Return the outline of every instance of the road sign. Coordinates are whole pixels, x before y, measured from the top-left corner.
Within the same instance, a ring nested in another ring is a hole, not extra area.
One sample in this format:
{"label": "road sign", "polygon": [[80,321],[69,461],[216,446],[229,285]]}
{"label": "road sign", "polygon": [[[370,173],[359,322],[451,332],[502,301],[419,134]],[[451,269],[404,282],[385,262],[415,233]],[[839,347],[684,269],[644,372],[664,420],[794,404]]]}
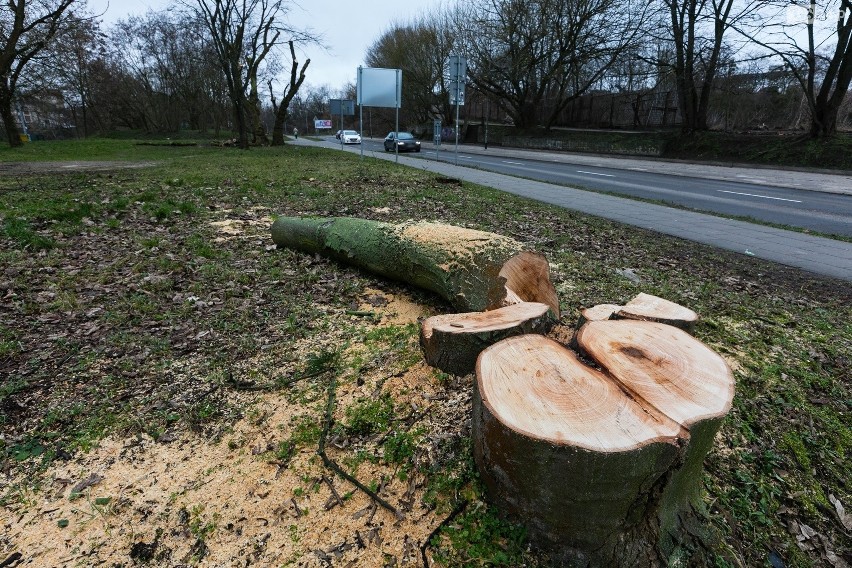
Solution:
{"label": "road sign", "polygon": [[329,99],[330,113],[335,116],[343,115],[346,116],[354,116],[355,112],[355,103],[353,100]]}
{"label": "road sign", "polygon": [[463,81],[462,82],[451,80],[448,86],[449,92],[450,104],[455,105],[464,106],[465,102],[465,85]]}
{"label": "road sign", "polygon": [[466,75],[466,59],[462,56],[450,55],[448,62],[448,75],[451,80],[457,80],[459,79],[463,81]]}

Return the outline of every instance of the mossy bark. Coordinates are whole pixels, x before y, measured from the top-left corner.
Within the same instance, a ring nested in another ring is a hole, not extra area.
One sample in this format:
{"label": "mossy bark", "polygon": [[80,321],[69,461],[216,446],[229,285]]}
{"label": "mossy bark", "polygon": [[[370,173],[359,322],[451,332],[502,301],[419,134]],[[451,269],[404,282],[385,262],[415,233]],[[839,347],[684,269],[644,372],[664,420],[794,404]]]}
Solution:
{"label": "mossy bark", "polygon": [[546,300],[531,294],[519,297],[525,301],[546,301],[558,315],[559,308],[555,292],[549,280],[549,268],[543,256],[525,251],[521,243],[501,235],[435,223],[404,223],[398,225],[356,218],[313,218],[279,217],[272,225],[272,238],[276,245],[318,254],[359,267],[382,276],[409,283],[436,293],[448,301],[457,311],[470,312],[499,308],[507,303],[506,281],[513,276],[500,275],[508,261],[519,258],[532,262],[537,269],[525,271],[536,276],[538,286],[547,289],[540,293]]}

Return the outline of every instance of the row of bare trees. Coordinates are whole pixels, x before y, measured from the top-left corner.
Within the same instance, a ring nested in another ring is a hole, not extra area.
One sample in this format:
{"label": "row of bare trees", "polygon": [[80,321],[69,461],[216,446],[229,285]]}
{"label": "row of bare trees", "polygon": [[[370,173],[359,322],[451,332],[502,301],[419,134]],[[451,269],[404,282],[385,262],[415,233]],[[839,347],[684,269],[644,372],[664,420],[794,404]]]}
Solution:
{"label": "row of bare trees", "polygon": [[804,0],[810,3],[797,7],[796,0],[613,0],[467,0],[454,3],[407,23],[393,24],[369,49],[365,60],[369,66],[403,68],[403,98],[410,122],[421,123],[432,117],[454,122],[447,95],[446,58],[452,53],[466,56],[468,63],[468,94],[486,98],[519,128],[563,125],[566,108],[589,92],[641,93],[653,90],[675,92],[681,127],[686,133],[710,129],[710,118],[718,114],[720,72],[730,76],[732,66],[751,73],[756,63],[763,63],[766,69],[782,69],[807,103],[812,137],[834,135],[852,77],[852,0]]}
{"label": "row of bare trees", "polygon": [[[812,136],[831,136],[846,118],[852,69],[852,0],[728,0],[459,0],[406,23],[392,24],[365,53],[366,66],[404,69],[403,96],[406,124],[425,124],[435,117],[454,123],[445,64],[450,54],[466,55],[468,100],[482,101],[520,128],[560,126],[589,93],[620,94],[633,101],[636,125],[641,101],[655,92],[673,92],[679,124],[685,132],[705,130],[728,104],[720,93],[737,73],[753,73],[756,65],[790,80],[772,82],[801,95]],[[283,144],[285,124],[297,107],[301,118],[324,115],[323,89],[300,95],[310,61],[299,62],[296,47],[320,44],[318,37],[286,24],[290,0],[180,0],[173,9],[125,19],[104,30],[83,0],[9,0],[0,6],[0,116],[10,145],[19,145],[20,105],[29,101],[58,99],[73,115],[64,120],[82,134],[124,127],[157,131],[234,129],[239,147],[253,143]],[[339,86],[345,97],[351,85]]]}
{"label": "row of bare trees", "polygon": [[0,116],[10,146],[20,145],[21,113],[17,112],[21,104],[59,99],[74,116],[56,119],[56,123],[71,122],[83,136],[91,130],[104,132],[123,127],[170,133],[184,128],[203,130],[230,127],[237,133],[237,145],[246,149],[251,142],[270,143],[261,111],[271,105],[274,115],[271,144],[281,144],[289,107],[305,79],[310,60],[300,62],[296,55],[296,45],[319,45],[319,38],[307,30],[298,30],[287,24],[288,0],[185,0],[169,10],[121,20],[104,31],[97,15],[89,13],[85,0],[9,0],[0,7]]}

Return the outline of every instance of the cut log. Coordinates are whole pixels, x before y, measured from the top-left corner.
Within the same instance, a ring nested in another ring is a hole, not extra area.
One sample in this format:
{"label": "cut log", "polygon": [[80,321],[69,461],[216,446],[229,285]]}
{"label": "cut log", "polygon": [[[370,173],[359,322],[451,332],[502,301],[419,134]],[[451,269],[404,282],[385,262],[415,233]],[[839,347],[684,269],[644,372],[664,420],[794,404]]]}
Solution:
{"label": "cut log", "polygon": [[474,371],[477,358],[483,349],[507,337],[525,334],[546,334],[554,320],[550,307],[545,304],[534,302],[522,302],[513,305],[485,312],[438,315],[426,319],[421,326],[420,343],[425,359],[428,364],[445,372],[457,375],[465,375]]}
{"label": "cut log", "polygon": [[677,327],[692,334],[699,317],[695,312],[685,307],[665,299],[644,293],[640,293],[613,315],[613,319],[628,319],[644,321],[654,321]]}
{"label": "cut log", "polygon": [[452,304],[457,311],[468,312],[494,309],[519,301],[546,303],[558,318],[559,306],[556,292],[549,278],[549,264],[543,255],[527,250],[517,241],[497,234],[436,223],[405,223],[397,225],[355,218],[312,218],[278,217],[272,226],[272,238],[277,245],[326,256],[367,270],[379,275],[398,280],[435,292]]}
{"label": "cut log", "polygon": [[672,546],[671,540],[694,507],[700,507],[701,467],[715,434],[731,405],[734,389],[733,375],[721,357],[682,330],[664,324],[629,320],[589,321],[577,334],[578,345],[600,366],[600,370],[585,365],[566,347],[542,336],[530,335],[508,338],[484,350],[477,361],[473,414],[474,457],[491,502],[524,522],[533,541],[560,548],[567,564],[610,566],[665,565]]}
{"label": "cut log", "polygon": [[580,313],[580,317],[577,324],[578,329],[587,322],[592,321],[602,321],[611,319],[615,313],[622,309],[622,305],[610,304],[600,304],[588,308],[582,309]]}

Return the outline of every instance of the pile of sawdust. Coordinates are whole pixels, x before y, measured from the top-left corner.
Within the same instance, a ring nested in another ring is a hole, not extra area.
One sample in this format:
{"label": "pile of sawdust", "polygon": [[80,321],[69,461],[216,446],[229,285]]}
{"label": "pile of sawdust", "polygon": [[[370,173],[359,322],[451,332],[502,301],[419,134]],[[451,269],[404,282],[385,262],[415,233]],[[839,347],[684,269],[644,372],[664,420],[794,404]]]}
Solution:
{"label": "pile of sawdust", "polygon": [[[96,449],[66,462],[56,462],[44,473],[45,485],[40,493],[26,496],[3,522],[0,543],[4,558],[20,552],[22,565],[45,566],[132,565],[145,562],[153,566],[353,566],[422,565],[421,546],[444,518],[422,501],[426,480],[415,470],[405,480],[386,466],[363,461],[352,474],[365,483],[378,482],[380,496],[403,513],[402,519],[375,504],[371,498],[326,468],[313,447],[302,448],[286,465],[276,459],[273,450],[298,418],[317,412],[276,393],[264,393],[255,399],[245,417],[215,440],[187,431],[155,440],[147,436],[104,439]],[[337,389],[338,410],[357,400],[375,396],[376,387],[392,395],[396,404],[420,412],[430,410],[423,447],[414,460],[429,460],[429,441],[446,435],[448,427],[467,421],[469,390],[448,394],[428,366],[419,363],[403,374],[382,381],[344,382]],[[383,324],[413,323],[424,314],[422,307],[405,297],[368,289],[364,305],[381,314]],[[328,457],[341,463],[346,453],[327,445]]]}

